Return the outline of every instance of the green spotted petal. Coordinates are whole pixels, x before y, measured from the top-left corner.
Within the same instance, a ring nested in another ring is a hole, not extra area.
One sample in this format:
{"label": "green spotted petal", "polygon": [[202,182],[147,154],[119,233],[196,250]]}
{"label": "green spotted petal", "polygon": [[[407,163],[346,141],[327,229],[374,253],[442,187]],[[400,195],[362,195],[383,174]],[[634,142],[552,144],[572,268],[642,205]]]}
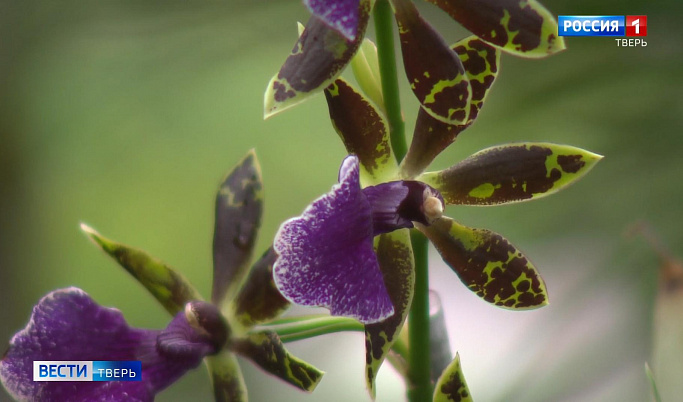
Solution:
{"label": "green spotted petal", "polygon": [[420,229],[431,241],[446,263],[456,272],[463,283],[485,301],[507,309],[532,309],[549,304],[544,282],[534,266],[523,254],[499,234],[487,230],[467,228],[447,217],[443,217],[427,227],[418,224]]}
{"label": "green spotted petal", "polygon": [[398,25],[405,71],[410,83],[411,88],[424,110],[436,119],[442,122],[452,124],[462,124],[466,122],[469,114],[469,105],[472,93],[471,88],[461,61],[445,42],[443,38],[426,22],[422,19],[411,0],[393,0],[395,15]]}
{"label": "green spotted petal", "polygon": [[324,373],[313,366],[291,355],[287,350],[275,332],[266,331],[268,332],[251,333],[245,338],[236,339],[232,347],[234,351],[250,359],[264,370],[298,388],[305,391],[312,392],[321,380]]}
{"label": "green spotted petal", "polygon": [[215,223],[213,245],[213,280],[212,299],[213,303],[220,306],[223,301],[231,298],[238,287],[246,272],[251,258],[258,230],[260,226],[263,209],[263,190],[260,167],[255,153],[252,149],[241,162],[236,165],[223,181],[216,196],[215,205]]}
{"label": "green spotted petal", "polygon": [[410,148],[401,165],[401,178],[412,178],[423,172],[440,152],[454,142],[459,133],[471,125],[479,114],[487,95],[497,76],[500,62],[500,50],[485,43],[475,36],[471,36],[456,43],[452,47],[462,62],[472,90],[468,120],[463,124],[453,125],[442,122],[434,118],[423,109],[419,111],[414,133]]}
{"label": "green spotted petal", "polygon": [[290,306],[290,302],[281,295],[274,283],[272,275],[272,267],[278,255],[270,247],[264,254],[252,267],[247,278],[244,282],[237,295],[231,303],[225,314],[231,325],[233,332],[241,333],[255,325],[267,322],[280,315]]}
{"label": "green spotted petal", "polygon": [[102,236],[96,231],[85,224],[81,224],[81,229],[94,243],[115,260],[151,293],[164,307],[172,316],[183,310],[186,303],[193,300],[202,300],[201,296],[183,276],[161,261],[149,255],[145,252],[108,239]]}
{"label": "green spotted petal", "polygon": [[210,356],[205,359],[210,375],[214,393],[214,398],[215,402],[247,402],[248,398],[247,389],[243,379],[239,365],[234,355],[227,350],[223,350],[218,354],[214,356]]}
{"label": "green spotted petal", "polygon": [[415,278],[413,253],[408,230],[404,229],[387,234],[382,234],[375,239],[376,252],[387,290],[392,301],[395,311],[394,315],[382,322],[365,325],[366,353],[366,384],[373,398],[375,397],[375,381],[378,370],[398,337],[408,314],[413,297]]}
{"label": "green spotted petal", "polygon": [[558,30],[557,21],[548,10],[535,0],[426,0],[439,7],[477,36],[509,53],[522,57],[539,58],[553,54],[565,49],[564,39],[557,36]]}
{"label": "green spotted petal", "polygon": [[283,111],[307,99],[330,85],[343,70],[357,51],[362,41],[369,19],[370,7],[370,0],[360,0],[359,5],[359,14],[358,31],[355,40],[351,41],[317,17],[312,16],[296,43],[291,53],[277,74],[271,79],[266,90],[264,101],[264,117],[266,118]]}
{"label": "green spotted petal", "polygon": [[460,364],[460,359],[457,353],[455,358],[442,374],[436,384],[433,401],[436,402],[471,402],[473,401],[462,371]]}
{"label": "green spotted petal", "polygon": [[364,39],[358,52],[352,59],[351,64],[354,76],[361,89],[380,110],[385,110],[381,82],[378,57],[376,45],[368,38]]}
{"label": "green spotted petal", "polygon": [[583,177],[603,156],[570,146],[545,143],[520,143],[493,147],[480,151],[448,169],[442,171],[426,173],[417,179],[439,189],[447,204],[490,205],[516,202],[539,198],[552,194]]}
{"label": "green spotted petal", "polygon": [[331,120],[333,125],[343,142],[349,154],[354,154],[358,156],[361,167],[361,178],[364,185],[377,184],[388,180],[396,174],[397,166],[391,150],[388,124],[382,113],[367,99],[347,82],[341,78],[334,81],[325,91]]}

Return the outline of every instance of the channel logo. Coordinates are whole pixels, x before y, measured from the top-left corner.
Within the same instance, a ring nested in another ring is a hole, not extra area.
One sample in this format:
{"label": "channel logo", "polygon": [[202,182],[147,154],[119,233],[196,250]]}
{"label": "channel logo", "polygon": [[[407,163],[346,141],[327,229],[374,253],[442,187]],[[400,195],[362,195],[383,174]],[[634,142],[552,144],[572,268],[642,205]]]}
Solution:
{"label": "channel logo", "polygon": [[581,36],[636,37],[642,37],[647,36],[647,16],[558,16],[558,36]]}
{"label": "channel logo", "polygon": [[140,361],[33,361],[33,381],[86,381],[90,382],[95,381],[141,381],[142,367]]}

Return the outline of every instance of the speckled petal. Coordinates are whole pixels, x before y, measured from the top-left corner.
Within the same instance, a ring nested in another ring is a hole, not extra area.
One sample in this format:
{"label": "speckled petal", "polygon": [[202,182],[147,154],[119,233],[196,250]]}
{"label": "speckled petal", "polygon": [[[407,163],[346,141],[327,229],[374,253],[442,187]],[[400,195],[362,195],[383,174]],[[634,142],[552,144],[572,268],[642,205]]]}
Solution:
{"label": "speckled petal", "polygon": [[337,132],[342,140],[349,154],[354,154],[358,156],[361,167],[361,179],[364,185],[380,183],[396,176],[397,165],[390,146],[389,129],[388,123],[380,110],[359,91],[346,81],[340,78],[325,89],[325,94],[333,127]]}
{"label": "speckled petal", "polygon": [[242,339],[236,339],[231,349],[248,358],[260,367],[267,372],[304,391],[311,392],[316,388],[325,373],[306,362],[301,360],[290,354],[276,333],[268,331],[263,332],[253,333]]}
{"label": "speckled petal", "polygon": [[415,277],[414,261],[412,247],[408,230],[398,230],[391,233],[383,234],[377,237],[375,242],[377,254],[381,269],[387,278],[386,282],[388,290],[395,308],[395,314],[383,321],[365,326],[366,368],[365,366],[366,385],[374,400],[375,394],[375,381],[378,371],[391,349],[394,343],[398,338],[411,306],[414,291]]}
{"label": "speckled petal", "polygon": [[200,300],[201,296],[183,275],[158,259],[143,251],[109,239],[103,236],[87,225],[81,223],[81,230],[99,247],[127,271],[147,289],[165,308],[172,316],[183,309],[186,303],[192,300]]}
{"label": "speckled petal", "polygon": [[535,309],[548,304],[547,292],[544,281],[535,267],[520,251],[501,235],[485,229],[474,229],[461,225],[449,218],[443,217],[430,226],[417,225],[420,230],[429,238],[443,259],[457,274],[464,284],[481,298],[490,303],[503,308],[518,310]]}
{"label": "speckled petal", "polygon": [[420,16],[414,4],[409,0],[394,0],[395,17],[398,24],[404,67],[412,90],[424,110],[437,120],[450,124],[462,124],[466,122],[468,117],[472,92],[470,84],[461,61],[445,42],[439,33]]}
{"label": "speckled petal", "polygon": [[463,374],[460,363],[459,355],[456,354],[456,356],[448,367],[442,373],[435,386],[433,402],[472,402],[473,399],[469,390]]}
{"label": "speckled petal", "polygon": [[425,173],[418,178],[441,192],[447,204],[488,205],[517,202],[535,199],[550,195],[581,179],[603,156],[571,146],[546,143],[517,143],[493,147],[480,151],[448,169],[438,172]]}
{"label": "speckled petal", "polygon": [[[81,289],[69,288],[51,292],[36,305],[28,325],[13,337],[8,350],[0,363],[0,379],[9,393],[19,400],[115,401],[124,399],[134,401],[151,401],[156,393],[168,386],[190,369],[196,367],[205,355],[213,351],[213,347],[189,326],[183,313],[179,313],[166,330],[161,331],[130,328],[118,310],[100,306]],[[33,364],[35,360],[60,361],[93,360],[137,360],[142,362],[142,377],[140,382],[33,382]],[[165,334],[173,334],[168,341],[159,338]],[[182,353],[175,346],[183,344]]]}
{"label": "speckled petal", "polygon": [[304,0],[304,3],[314,15],[321,19],[331,27],[342,34],[350,40],[354,40],[357,33],[359,21],[359,15],[358,15],[360,0]]}
{"label": "speckled petal", "polygon": [[455,141],[457,136],[474,122],[484,104],[486,97],[498,74],[501,51],[485,43],[475,36],[471,36],[456,43],[451,47],[461,60],[472,89],[472,96],[469,115],[467,121],[463,124],[454,125],[445,123],[434,118],[421,108],[418,115],[410,148],[400,167],[400,176],[404,178],[412,178],[423,172],[439,153]]}
{"label": "speckled petal", "polygon": [[370,15],[370,0],[360,0],[358,30],[355,40],[351,40],[332,28],[325,22],[313,14],[290,54],[277,74],[273,77],[269,83],[264,96],[264,118],[268,118],[301,102],[320,92],[338,77],[356,53],[361,43]]}
{"label": "speckled petal", "polygon": [[232,298],[248,269],[261,220],[263,208],[263,189],[260,168],[255,151],[251,150],[233,169],[226,177],[220,186],[215,203],[215,220],[213,246],[213,254],[214,258],[212,300],[214,304],[219,305],[223,302]]}
{"label": "speckled petal", "polygon": [[565,45],[562,37],[557,36],[558,29],[557,22],[548,10],[535,0],[426,0],[439,7],[477,36],[509,53],[518,56],[536,58],[548,56],[564,49]]}
{"label": "speckled petal", "polygon": [[243,332],[255,325],[269,321],[283,313],[290,306],[290,302],[283,297],[274,284],[272,270],[277,255],[271,246],[259,260],[255,262],[250,270],[249,275],[240,288],[236,296],[226,311],[226,315],[234,332]]}
{"label": "speckled petal", "polygon": [[295,303],[308,306],[321,306],[329,308],[332,314],[355,318],[364,323],[376,322],[391,316],[394,310],[385,286],[373,248],[373,233],[371,207],[361,191],[359,179],[359,162],[357,156],[349,156],[344,161],[340,170],[339,183],[327,194],[314,201],[299,217],[292,218],[281,225],[274,242],[274,249],[279,256],[273,268],[275,284],[287,299]]}

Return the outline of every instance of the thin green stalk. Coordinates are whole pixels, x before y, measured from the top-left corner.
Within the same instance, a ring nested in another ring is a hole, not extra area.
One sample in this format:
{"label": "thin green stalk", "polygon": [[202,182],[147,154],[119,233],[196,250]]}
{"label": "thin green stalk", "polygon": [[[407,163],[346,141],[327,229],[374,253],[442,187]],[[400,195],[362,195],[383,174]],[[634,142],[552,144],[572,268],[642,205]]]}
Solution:
{"label": "thin green stalk", "polygon": [[411,240],[415,261],[415,268],[416,274],[414,295],[408,321],[409,347],[409,379],[411,383],[408,392],[409,401],[431,401],[433,392],[430,375],[431,366],[430,357],[429,305],[428,270],[428,246],[426,237],[417,231],[411,230]]}
{"label": "thin green stalk", "polygon": [[[425,237],[418,232],[413,231],[411,238],[415,258],[416,280],[414,297],[409,315],[408,388],[408,397],[411,402],[424,402],[432,399],[432,388],[430,376],[429,313],[428,284],[428,268],[427,241]],[[401,111],[395,54],[393,30],[393,14],[389,0],[377,0],[374,9],[374,17],[379,64],[381,76],[383,94],[387,116],[390,126],[391,145],[397,160],[400,164],[407,151],[404,124]]]}
{"label": "thin green stalk", "polygon": [[356,320],[344,317],[321,316],[323,317],[317,317],[292,320],[283,320],[276,324],[272,323],[268,325],[258,327],[258,330],[269,330],[273,331],[279,335],[283,342],[289,342],[337,332],[348,331],[364,331],[364,326]]}
{"label": "thin green stalk", "polygon": [[401,111],[395,54],[393,26],[393,12],[390,4],[388,0],[377,0],[374,7],[374,18],[378,56],[383,96],[388,120],[390,127],[390,135],[391,145],[397,160],[400,163],[407,151],[404,129],[404,123]]}

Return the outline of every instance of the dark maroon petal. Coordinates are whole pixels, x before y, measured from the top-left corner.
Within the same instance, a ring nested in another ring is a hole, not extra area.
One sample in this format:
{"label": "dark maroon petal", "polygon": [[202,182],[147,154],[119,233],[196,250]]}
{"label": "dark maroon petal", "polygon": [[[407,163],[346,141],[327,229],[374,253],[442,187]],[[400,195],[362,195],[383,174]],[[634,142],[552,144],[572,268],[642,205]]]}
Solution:
{"label": "dark maroon petal", "polygon": [[414,5],[410,0],[394,0],[395,14],[399,29],[404,66],[413,91],[425,111],[435,118],[445,123],[456,124],[461,124],[467,121],[471,96],[471,88],[461,61],[445,42],[443,38],[428,23],[422,19]]}
{"label": "dark maroon petal", "polygon": [[279,256],[273,268],[275,283],[284,296],[294,303],[309,306],[321,306],[329,308],[332,314],[351,317],[365,323],[376,322],[392,315],[394,310],[385,286],[373,248],[373,233],[371,207],[361,191],[359,179],[359,162],[357,156],[349,156],[344,161],[340,170],[339,181],[328,194],[321,197],[308,206],[301,216],[289,220],[282,224],[275,238],[274,249]]}
{"label": "dark maroon petal", "polygon": [[470,111],[467,121],[462,124],[448,124],[434,118],[421,108],[419,112],[410,148],[401,165],[401,177],[414,178],[425,170],[438,154],[454,142],[457,136],[474,122],[484,104],[485,98],[497,75],[501,51],[485,43],[475,36],[471,36],[456,43],[452,48],[461,60],[472,89],[472,98],[470,102]]}
{"label": "dark maroon petal", "polygon": [[358,50],[369,19],[370,7],[370,0],[361,0],[358,9],[359,16],[358,31],[355,40],[350,40],[329,26],[326,22],[314,15],[310,19],[290,54],[279,71],[269,82],[264,99],[264,117],[267,118],[307,99],[312,95],[321,91],[335,80],[341,73]]}
{"label": "dark maroon petal", "polygon": [[354,40],[358,29],[359,17],[358,13],[360,0],[304,0],[304,3],[314,15],[321,19],[331,27],[342,34],[350,40]]}
{"label": "dark maroon petal", "polygon": [[583,177],[603,156],[571,146],[545,143],[517,143],[497,146],[480,151],[448,169],[442,171],[426,173],[417,178],[439,190],[448,204],[489,205],[516,202],[540,198],[555,193]]}
{"label": "dark maroon petal", "polygon": [[563,38],[557,36],[558,29],[556,21],[550,12],[535,0],[427,0],[439,7],[477,36],[509,53],[525,57],[544,57],[565,49]]}
{"label": "dark maroon petal", "polygon": [[483,229],[474,229],[461,225],[449,218],[444,217],[428,227],[417,226],[433,244],[445,262],[459,277],[464,284],[481,298],[490,303],[504,308],[520,310],[538,308],[548,304],[548,297],[544,281],[533,264],[514,246],[506,239],[497,233]]}
{"label": "dark maroon petal", "polygon": [[[51,292],[35,306],[28,326],[13,337],[8,350],[0,364],[0,379],[9,393],[19,400],[43,400],[68,401],[116,400],[151,401],[156,393],[168,386],[190,369],[197,366],[207,352],[213,351],[213,346],[195,332],[190,330],[183,313],[179,313],[166,330],[144,330],[129,327],[118,310],[100,306],[81,289],[69,288]],[[136,360],[142,362],[142,382],[33,382],[32,364],[34,360],[57,361]],[[193,353],[179,353],[163,339],[158,339],[161,334],[183,332],[185,337],[174,336],[173,342],[189,342],[195,344]]]}
{"label": "dark maroon petal", "polygon": [[264,254],[252,267],[247,278],[241,287],[236,297],[230,305],[228,312],[230,322],[233,327],[240,325],[244,328],[248,328],[260,323],[266,322],[280,315],[290,306],[290,302],[281,295],[274,283],[272,269],[277,255],[271,246]]}
{"label": "dark maroon petal", "polygon": [[360,92],[342,78],[337,78],[325,91],[330,117],[333,126],[342,140],[348,153],[357,155],[361,165],[361,175],[364,183],[374,184],[382,182],[396,176],[396,162],[391,150],[388,123],[380,110]]}
{"label": "dark maroon petal", "polygon": [[226,177],[220,187],[215,202],[215,224],[213,244],[213,251],[214,263],[212,301],[218,305],[226,298],[230,298],[237,288],[249,266],[257,233],[260,226],[263,207],[263,194],[260,167],[253,149]]}
{"label": "dark maroon petal", "polygon": [[414,262],[410,238],[408,230],[400,230],[384,234],[378,237],[376,250],[381,270],[386,278],[385,282],[395,309],[395,314],[387,319],[377,323],[365,325],[366,371],[366,384],[374,400],[375,392],[375,379],[378,371],[399,335],[409,311],[413,297],[415,278]]}

